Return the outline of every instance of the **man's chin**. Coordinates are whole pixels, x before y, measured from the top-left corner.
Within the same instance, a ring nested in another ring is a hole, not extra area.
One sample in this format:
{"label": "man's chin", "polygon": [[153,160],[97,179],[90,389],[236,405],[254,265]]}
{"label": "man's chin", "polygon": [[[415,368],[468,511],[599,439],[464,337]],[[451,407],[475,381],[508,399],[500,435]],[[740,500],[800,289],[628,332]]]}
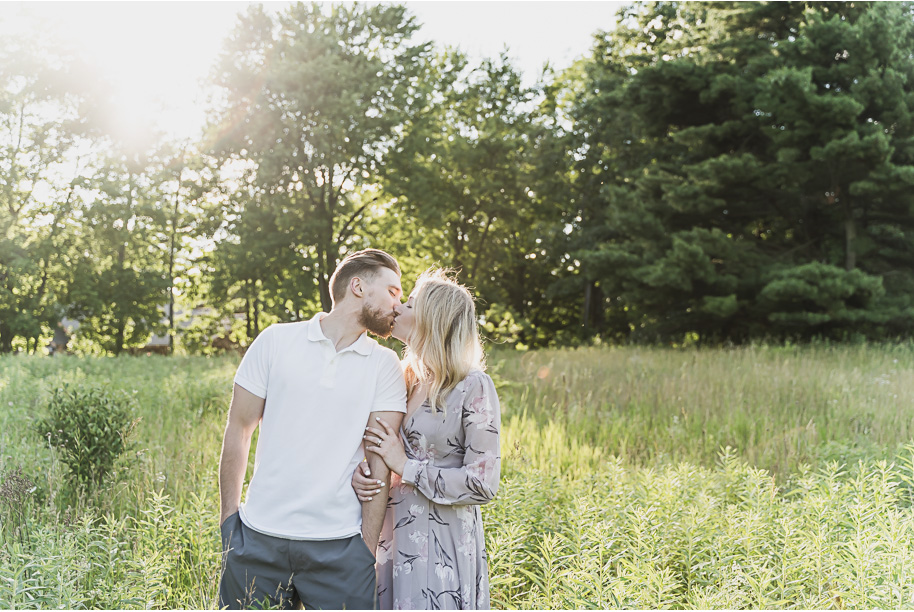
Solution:
{"label": "man's chin", "polygon": [[369,328],[368,327],[368,331],[372,334],[380,338],[385,339],[389,339],[392,335],[392,326],[384,330]]}

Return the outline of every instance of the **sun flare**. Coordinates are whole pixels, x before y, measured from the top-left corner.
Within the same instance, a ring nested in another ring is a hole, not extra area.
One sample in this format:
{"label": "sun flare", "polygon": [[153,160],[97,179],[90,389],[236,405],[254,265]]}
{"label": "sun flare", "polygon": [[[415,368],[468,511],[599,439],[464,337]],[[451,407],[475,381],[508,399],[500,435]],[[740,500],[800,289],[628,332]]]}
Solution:
{"label": "sun flare", "polygon": [[205,116],[203,82],[217,57],[224,38],[230,31],[238,12],[244,10],[246,3],[156,3],[152,2],[34,3],[5,4],[6,19],[0,20],[0,35],[18,35],[23,40],[51,39],[63,52],[79,58],[81,67],[77,77],[86,87],[92,87],[101,102],[104,122],[111,135],[126,144],[140,144],[156,131],[180,138],[193,136],[203,125]]}

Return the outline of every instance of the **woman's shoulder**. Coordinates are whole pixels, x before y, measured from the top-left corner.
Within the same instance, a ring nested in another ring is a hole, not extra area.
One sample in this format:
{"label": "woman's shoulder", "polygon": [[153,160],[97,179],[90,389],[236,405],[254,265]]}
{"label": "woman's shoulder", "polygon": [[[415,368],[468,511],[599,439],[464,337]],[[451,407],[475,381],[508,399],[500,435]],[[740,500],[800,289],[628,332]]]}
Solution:
{"label": "woman's shoulder", "polygon": [[465,392],[488,388],[495,385],[494,384],[491,377],[482,370],[474,369],[468,373],[458,386]]}

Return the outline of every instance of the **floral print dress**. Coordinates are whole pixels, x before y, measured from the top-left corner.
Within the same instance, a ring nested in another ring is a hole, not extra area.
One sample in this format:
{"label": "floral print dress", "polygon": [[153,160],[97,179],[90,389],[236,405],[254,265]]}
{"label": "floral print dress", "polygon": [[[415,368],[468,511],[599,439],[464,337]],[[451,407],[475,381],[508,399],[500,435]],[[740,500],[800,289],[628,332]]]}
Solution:
{"label": "floral print dress", "polygon": [[380,608],[385,609],[490,609],[487,559],[479,505],[491,501],[496,493],[500,475],[500,407],[492,379],[481,371],[473,371],[445,399],[446,409],[433,410],[427,401],[405,420],[400,433],[408,457],[402,478],[393,477],[384,524],[378,545],[376,567]]}

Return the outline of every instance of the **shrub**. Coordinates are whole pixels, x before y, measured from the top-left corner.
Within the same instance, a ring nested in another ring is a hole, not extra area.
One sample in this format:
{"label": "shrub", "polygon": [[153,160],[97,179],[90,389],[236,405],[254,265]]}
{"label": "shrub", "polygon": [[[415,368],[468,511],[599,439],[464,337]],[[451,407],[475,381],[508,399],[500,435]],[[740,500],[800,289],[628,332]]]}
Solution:
{"label": "shrub", "polygon": [[128,448],[129,436],[138,421],[133,418],[133,401],[122,393],[111,392],[97,385],[69,383],[65,382],[53,390],[48,405],[48,417],[37,423],[38,431],[59,452],[61,460],[68,468],[71,479],[81,491],[101,483],[112,470],[116,461]]}

